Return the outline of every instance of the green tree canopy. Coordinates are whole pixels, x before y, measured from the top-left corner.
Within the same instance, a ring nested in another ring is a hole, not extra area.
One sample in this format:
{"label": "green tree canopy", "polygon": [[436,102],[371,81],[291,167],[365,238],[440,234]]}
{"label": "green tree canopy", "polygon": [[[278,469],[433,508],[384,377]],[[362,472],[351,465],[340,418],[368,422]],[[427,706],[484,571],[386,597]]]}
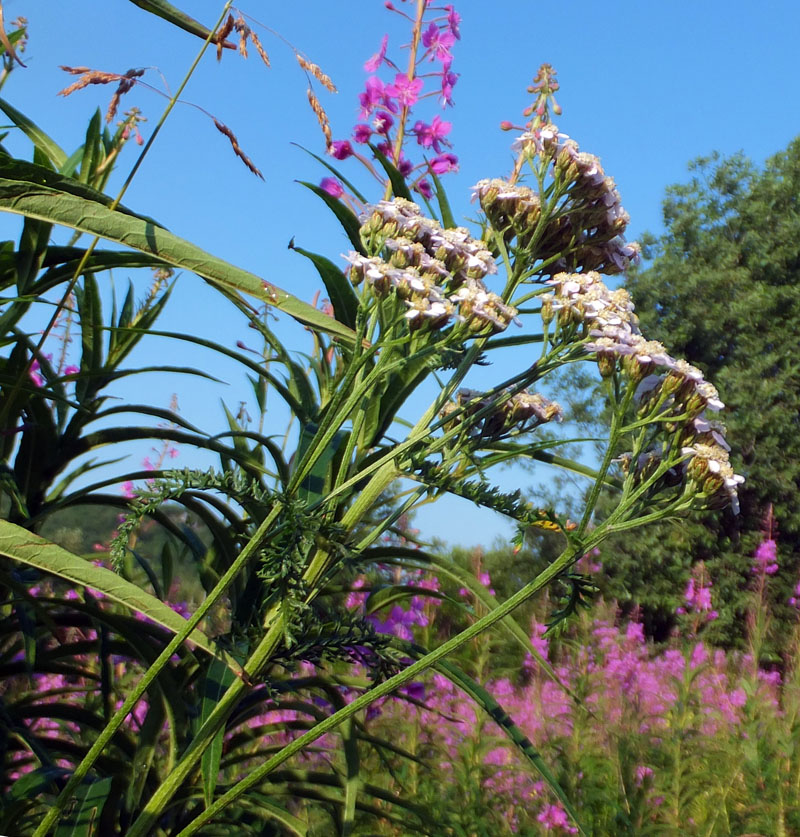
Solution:
{"label": "green tree canopy", "polygon": [[794,616],[787,602],[796,583],[800,557],[800,137],[759,169],[741,154],[724,159],[717,154],[692,162],[690,182],[669,188],[664,204],[665,235],[645,248],[651,266],[633,273],[628,282],[646,336],[662,341],[673,354],[687,358],[716,383],[727,406],[725,414],[732,461],[748,480],[740,491],[741,515],[728,513],[677,525],[663,524],[640,535],[629,535],[616,544],[617,553],[608,559],[611,593],[623,601],[642,603],[657,632],[667,627],[682,587],[674,585],[694,560],[705,559],[715,582],[715,603],[721,614],[714,630],[717,639],[734,640],[743,625],[744,592],[752,579],[752,559],[770,503],[777,521],[780,571],[770,586],[777,626]]}

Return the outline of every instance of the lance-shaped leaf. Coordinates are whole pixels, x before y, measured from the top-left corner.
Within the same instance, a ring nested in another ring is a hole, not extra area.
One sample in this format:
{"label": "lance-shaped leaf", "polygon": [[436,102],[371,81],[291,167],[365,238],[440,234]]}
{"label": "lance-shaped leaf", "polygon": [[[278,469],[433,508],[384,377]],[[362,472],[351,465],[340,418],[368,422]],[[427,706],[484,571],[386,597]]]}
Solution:
{"label": "lance-shaped leaf", "polygon": [[[205,40],[211,34],[209,29],[165,0],[129,0],[136,6],[171,23],[181,29]],[[228,41],[223,41],[223,48],[234,49],[236,45]],[[215,36],[211,39],[211,43],[218,43],[219,37]]]}
{"label": "lance-shaped leaf", "polygon": [[118,243],[154,256],[175,267],[189,270],[225,290],[246,293],[283,311],[305,325],[351,342],[355,339],[352,330],[308,304],[257,276],[216,257],[160,227],[154,221],[115,210],[103,204],[110,199],[77,182],[54,175],[46,169],[6,157],[0,157],[0,210],[47,222],[59,224]]}
{"label": "lance-shaped leaf", "polygon": [[[166,604],[108,569],[97,567],[88,561],[8,521],[0,520],[0,554],[13,560],[67,580],[83,587],[89,587],[102,593],[108,598],[146,616],[172,633],[178,633],[185,623],[184,619]],[[230,669],[238,674],[242,669],[231,657],[213,646],[212,642],[196,628],[188,638],[202,649],[213,656],[223,658]]]}

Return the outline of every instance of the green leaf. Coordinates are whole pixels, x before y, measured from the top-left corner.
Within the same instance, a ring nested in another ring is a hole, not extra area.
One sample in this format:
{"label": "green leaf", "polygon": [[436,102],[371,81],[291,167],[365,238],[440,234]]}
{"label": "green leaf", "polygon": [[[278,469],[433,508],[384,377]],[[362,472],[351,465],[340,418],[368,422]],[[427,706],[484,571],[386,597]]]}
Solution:
{"label": "green leaf", "polygon": [[76,791],[75,798],[78,804],[75,811],[64,818],[55,829],[54,837],[94,837],[99,834],[98,829],[98,821],[111,789],[113,779],[111,776],[83,785]]}
{"label": "green leaf", "polygon": [[97,108],[88,125],[83,150],[83,154],[78,174],[78,178],[86,184],[90,184],[94,181],[97,168],[103,155],[103,151],[101,143],[101,113]]}
{"label": "green leaf", "polygon": [[[198,729],[211,714],[235,678],[233,674],[221,660],[212,659],[209,664],[207,672],[201,686],[201,710]],[[201,766],[204,799],[206,806],[212,805],[219,772],[224,736],[226,731],[224,723],[218,730],[209,746],[202,755]]]}
{"label": "green leaf", "polygon": [[40,151],[48,157],[55,169],[60,170],[67,160],[67,156],[60,146],[33,122],[4,99],[0,98],[0,108]]}
{"label": "green leaf", "polygon": [[355,327],[358,307],[358,298],[350,282],[341,269],[328,259],[322,256],[293,245],[292,249],[312,261],[319,273],[324,283],[337,320],[352,329]]}
{"label": "green leaf", "polygon": [[[0,520],[0,554],[13,560],[67,580],[82,587],[89,587],[102,593],[109,599],[146,616],[172,633],[178,633],[185,623],[184,619],[163,602],[107,569],[95,566],[88,561],[8,521]],[[188,638],[211,656],[221,656],[234,673],[238,674],[242,669],[229,655],[215,648],[211,641],[196,628]]]}
{"label": "green leaf", "polygon": [[360,235],[360,225],[356,216],[350,209],[319,186],[305,181],[297,181],[302,185],[306,187],[323,200],[336,216],[343,228],[354,249],[363,255],[367,255]]}
{"label": "green leaf", "polygon": [[[211,33],[209,29],[165,0],[129,0],[136,6],[171,23],[177,27],[204,40],[208,39]],[[226,40],[222,45],[229,49],[234,49],[236,45]],[[217,36],[212,39],[212,43],[217,43]]]}
{"label": "green leaf", "polygon": [[228,291],[244,292],[281,310],[308,326],[352,342],[355,336],[351,330],[299,299],[253,274],[227,263],[161,228],[153,221],[108,208],[105,204],[109,199],[78,183],[52,174],[41,168],[5,157],[0,159],[0,210],[43,221],[61,224],[76,230],[98,236],[155,256],[176,267],[190,270],[215,285]]}
{"label": "green leaf", "polygon": [[411,201],[413,200],[404,177],[382,152],[375,147],[374,145],[370,144],[373,153],[388,175],[392,188],[393,194],[398,197]]}
{"label": "green leaf", "polygon": [[445,191],[438,176],[430,169],[430,175],[433,181],[437,199],[439,206],[442,226],[445,228],[454,228],[457,226]]}

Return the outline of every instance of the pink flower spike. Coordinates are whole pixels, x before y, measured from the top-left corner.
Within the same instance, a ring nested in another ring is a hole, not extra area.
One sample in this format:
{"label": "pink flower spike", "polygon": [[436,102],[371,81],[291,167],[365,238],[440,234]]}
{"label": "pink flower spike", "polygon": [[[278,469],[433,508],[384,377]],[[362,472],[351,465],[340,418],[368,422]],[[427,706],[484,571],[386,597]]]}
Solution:
{"label": "pink flower spike", "polygon": [[399,73],[395,76],[394,83],[386,86],[385,91],[391,97],[396,98],[400,105],[404,107],[411,107],[417,102],[424,83],[421,78],[409,79],[405,74]]}
{"label": "pink flower spike", "polygon": [[338,140],[332,142],[327,152],[337,160],[344,160],[353,155],[353,150],[349,141],[345,140]]}
{"label": "pink flower spike", "polygon": [[372,130],[368,124],[361,123],[354,126],[353,137],[354,141],[361,144],[365,144],[369,142],[372,134]]}
{"label": "pink flower spike", "polygon": [[335,198],[339,198],[344,194],[344,190],[338,180],[334,178],[327,177],[322,179],[319,185],[326,192]]}
{"label": "pink flower spike", "polygon": [[446,153],[440,155],[432,160],[430,164],[430,168],[435,174],[439,175],[458,170],[458,157],[451,153]]}
{"label": "pink flower spike", "polygon": [[386,53],[388,42],[388,34],[384,34],[379,51],[370,58],[364,65],[364,70],[367,72],[372,73],[376,72],[383,62]]}
{"label": "pink flower spike", "polygon": [[35,386],[41,388],[44,384],[44,380],[39,373],[40,365],[38,360],[34,359],[30,367],[29,376]]}

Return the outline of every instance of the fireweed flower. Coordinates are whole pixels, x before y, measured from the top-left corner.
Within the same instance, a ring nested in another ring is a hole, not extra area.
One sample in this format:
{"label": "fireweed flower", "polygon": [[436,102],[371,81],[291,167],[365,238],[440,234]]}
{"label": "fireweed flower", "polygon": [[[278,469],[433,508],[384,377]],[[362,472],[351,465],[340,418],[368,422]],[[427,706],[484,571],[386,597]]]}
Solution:
{"label": "fireweed flower", "polygon": [[396,99],[399,104],[403,107],[412,107],[417,102],[424,83],[421,78],[410,79],[405,74],[399,73],[395,76],[394,83],[385,87],[386,94]]}
{"label": "fireweed flower", "polygon": [[389,38],[388,34],[384,34],[379,51],[368,60],[364,65],[364,69],[366,72],[373,73],[377,71],[383,62],[385,57]]}
{"label": "fireweed flower", "polygon": [[439,175],[458,170],[458,157],[450,153],[446,153],[438,156],[430,162],[430,168],[435,174]]}
{"label": "fireweed flower", "polygon": [[417,138],[418,144],[425,148],[432,148],[437,154],[441,152],[442,145],[450,145],[445,138],[450,132],[452,127],[452,123],[443,120],[436,114],[430,124],[418,120],[411,131]]}
{"label": "fireweed flower", "polygon": [[329,148],[328,153],[336,159],[340,160],[344,160],[353,155],[353,150],[349,141],[345,140],[340,140],[338,141],[333,141]]}
{"label": "fireweed flower", "polygon": [[344,194],[344,190],[342,186],[336,178],[326,177],[321,180],[319,186],[326,192],[335,198],[339,198]]}
{"label": "fireweed flower", "polygon": [[431,61],[436,60],[443,62],[447,61],[451,56],[450,51],[456,40],[456,36],[450,27],[447,29],[441,29],[437,24],[432,22],[425,31],[422,36],[422,41],[423,45],[429,52]]}
{"label": "fireweed flower", "polygon": [[777,561],[777,544],[774,539],[770,538],[762,541],[758,546],[754,554],[755,562],[751,572],[756,573],[763,573],[770,576],[776,574],[779,568]]}

